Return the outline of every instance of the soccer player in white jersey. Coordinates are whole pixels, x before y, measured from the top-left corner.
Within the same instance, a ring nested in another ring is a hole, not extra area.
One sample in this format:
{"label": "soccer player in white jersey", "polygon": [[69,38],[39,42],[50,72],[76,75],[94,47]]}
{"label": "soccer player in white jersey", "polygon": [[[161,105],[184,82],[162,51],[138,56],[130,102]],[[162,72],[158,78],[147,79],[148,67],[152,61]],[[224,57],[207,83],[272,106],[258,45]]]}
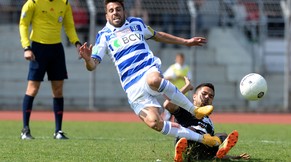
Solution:
{"label": "soccer player in white jersey", "polygon": [[213,110],[212,105],[201,107],[196,107],[171,83],[163,78],[160,71],[161,62],[159,58],[155,57],[146,42],[147,39],[153,39],[159,42],[190,46],[201,46],[206,43],[206,39],[202,37],[195,37],[188,39],[181,38],[164,32],[157,32],[145,24],[141,18],[131,17],[126,18],[125,13],[123,0],[104,0],[107,22],[105,26],[97,35],[94,47],[85,43],[80,48],[79,54],[85,61],[86,68],[90,71],[94,70],[102,61],[105,54],[109,56],[115,64],[120,80],[122,86],[128,97],[129,104],[134,111],[147,126],[166,135],[177,137],[184,137],[187,139],[200,142],[211,147],[221,144],[217,136],[201,135],[188,129],[183,127],[176,123],[168,121],[163,121],[161,116],[162,108],[157,99],[157,95],[163,95],[177,105],[184,108],[200,119],[211,114]]}

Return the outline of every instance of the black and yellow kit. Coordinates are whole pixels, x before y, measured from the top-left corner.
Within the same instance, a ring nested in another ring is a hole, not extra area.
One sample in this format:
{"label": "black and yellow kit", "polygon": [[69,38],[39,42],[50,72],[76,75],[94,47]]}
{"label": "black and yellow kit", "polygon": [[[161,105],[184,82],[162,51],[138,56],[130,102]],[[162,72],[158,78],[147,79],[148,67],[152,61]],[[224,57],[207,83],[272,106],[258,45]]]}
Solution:
{"label": "black and yellow kit", "polygon": [[[28,0],[24,5],[21,12],[21,16],[19,26],[22,47],[26,47],[30,46],[30,40],[36,42],[43,44],[56,44],[61,42],[62,32],[62,27],[63,27],[71,43],[76,44],[74,43],[79,42],[79,40],[75,30],[71,7],[68,0]],[[29,38],[30,24],[32,29]]]}

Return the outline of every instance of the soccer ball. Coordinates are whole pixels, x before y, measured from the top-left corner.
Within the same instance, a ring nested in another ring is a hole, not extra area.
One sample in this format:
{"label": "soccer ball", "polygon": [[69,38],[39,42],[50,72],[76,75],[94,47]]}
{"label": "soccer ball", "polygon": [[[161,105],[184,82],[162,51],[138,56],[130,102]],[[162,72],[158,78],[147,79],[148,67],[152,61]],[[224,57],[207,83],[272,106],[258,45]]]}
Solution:
{"label": "soccer ball", "polygon": [[240,91],[243,97],[248,100],[253,101],[260,100],[266,94],[267,90],[267,83],[265,79],[260,74],[254,73],[250,73],[243,77],[240,83]]}

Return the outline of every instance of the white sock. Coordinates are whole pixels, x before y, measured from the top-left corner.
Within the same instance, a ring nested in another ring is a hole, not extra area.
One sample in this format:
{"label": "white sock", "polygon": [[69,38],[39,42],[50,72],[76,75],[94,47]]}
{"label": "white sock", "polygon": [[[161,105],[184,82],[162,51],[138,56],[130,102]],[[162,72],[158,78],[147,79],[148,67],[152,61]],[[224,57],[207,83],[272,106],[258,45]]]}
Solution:
{"label": "white sock", "polygon": [[177,89],[177,87],[173,85],[170,81],[163,79],[162,80],[160,86],[158,90],[160,92],[167,96],[170,100],[173,103],[188,111],[192,114],[194,114],[194,110],[195,108],[193,104],[194,103],[191,103],[187,97]]}
{"label": "white sock", "polygon": [[203,136],[187,128],[180,126],[179,128],[173,127],[172,126],[172,122],[168,121],[164,121],[164,125],[162,130],[161,133],[165,135],[168,135],[180,138],[184,137],[185,138],[189,140],[200,142],[202,141]]}
{"label": "white sock", "polygon": [[172,116],[172,114],[166,109],[164,109],[163,118],[165,121],[170,121]]}

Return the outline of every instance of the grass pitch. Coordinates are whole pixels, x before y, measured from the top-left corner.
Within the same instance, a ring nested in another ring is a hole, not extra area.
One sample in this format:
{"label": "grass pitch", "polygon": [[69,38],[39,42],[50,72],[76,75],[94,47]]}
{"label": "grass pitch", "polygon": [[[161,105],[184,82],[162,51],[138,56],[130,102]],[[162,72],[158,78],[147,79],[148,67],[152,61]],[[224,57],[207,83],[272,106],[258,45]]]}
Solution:
{"label": "grass pitch", "polygon": [[[37,139],[29,141],[20,140],[20,131],[23,124],[19,121],[0,121],[0,161],[11,162],[15,162],[19,161],[24,162],[56,162],[60,161],[67,162],[90,162],[155,162],[159,159],[163,162],[172,162],[174,154],[174,139],[152,130],[142,123],[125,123],[103,122],[68,122],[64,121],[63,130],[70,139],[68,140],[53,140],[54,122],[47,122],[31,121],[31,133]],[[238,130],[240,134],[238,144],[228,153],[231,155],[237,155],[245,152],[251,155],[250,161],[291,161],[291,125],[237,124],[215,124],[216,128],[216,132],[226,132],[228,133],[234,129]]]}

